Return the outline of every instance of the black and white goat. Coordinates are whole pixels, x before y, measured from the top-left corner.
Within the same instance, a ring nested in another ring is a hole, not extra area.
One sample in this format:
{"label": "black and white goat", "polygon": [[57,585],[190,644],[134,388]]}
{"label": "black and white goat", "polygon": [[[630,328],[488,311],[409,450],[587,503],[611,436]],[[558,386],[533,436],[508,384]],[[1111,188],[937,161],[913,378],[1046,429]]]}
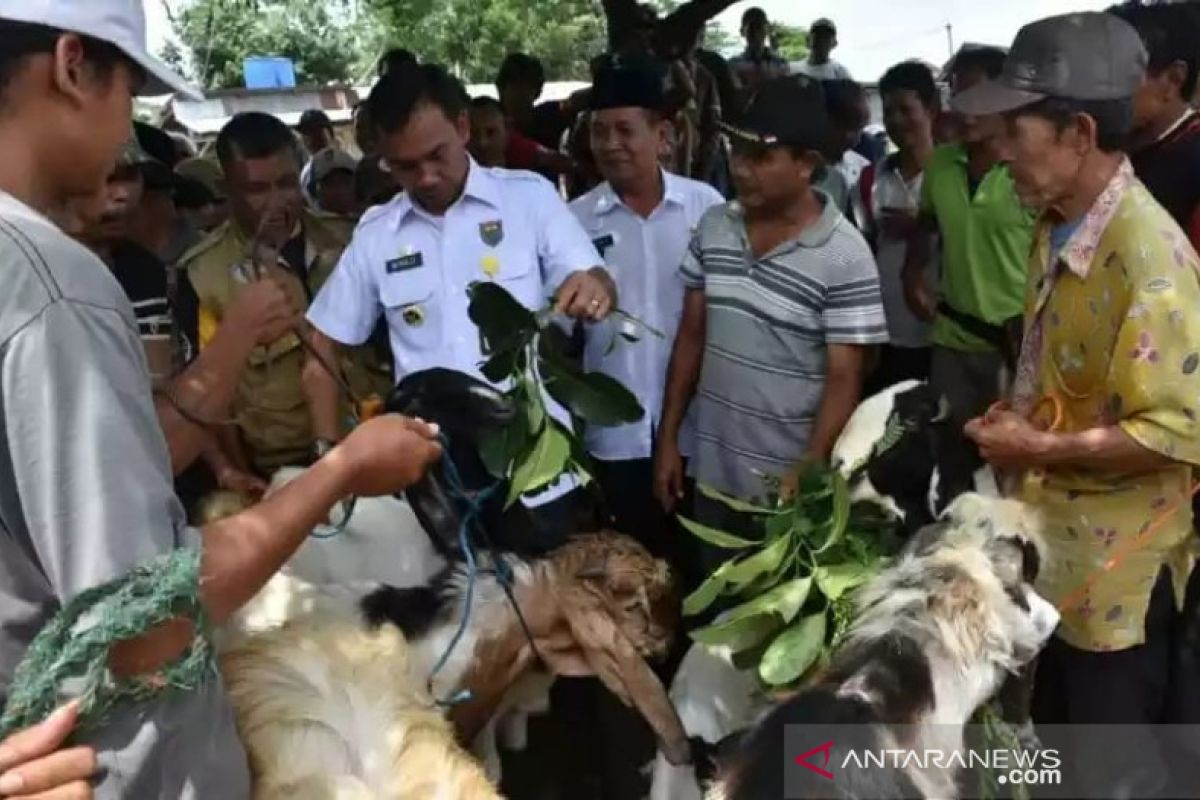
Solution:
{"label": "black and white goat", "polygon": [[[431,688],[438,697],[452,697],[490,673],[502,671],[524,644],[521,623],[497,580],[498,563],[487,557],[477,578],[469,624],[454,650],[450,650],[466,602],[468,576],[461,564],[450,567],[430,586],[402,589],[374,584],[318,587],[289,576],[277,576],[224,633],[219,647],[223,674],[251,760],[258,798],[438,798],[470,800],[497,797],[481,765],[458,747],[449,726],[426,689],[443,654],[450,651]],[[638,710],[659,736],[661,747],[679,764],[690,759],[690,747],[664,689],[644,659],[665,655],[673,630],[676,602],[668,569],[630,538],[608,532],[577,537],[544,558],[501,557],[514,578],[513,594],[519,607],[552,617],[553,626],[567,630],[604,685]]]}
{"label": "black and white goat", "polygon": [[[977,708],[996,694],[1005,678],[1032,660],[1057,627],[1059,612],[1032,589],[1043,557],[1039,519],[1022,503],[967,494],[954,501],[942,520],[912,538],[895,564],[865,586],[857,598],[857,618],[827,672],[815,684],[775,708],[747,733],[737,736],[723,760],[709,800],[750,800],[784,796],[785,765],[801,753],[785,753],[785,727],[800,724],[820,739],[820,731],[838,730],[837,742],[828,746],[829,763],[843,767],[824,776],[805,769],[796,770],[788,789],[790,796],[855,798],[958,797],[957,771],[942,764],[963,748],[963,727]],[[850,752],[893,750],[947,753],[941,764],[922,759],[888,770],[861,769],[844,757]]]}
{"label": "black and white goat", "polygon": [[951,418],[945,401],[926,382],[906,381],[863,400],[849,420],[832,451],[832,466],[843,474],[850,486],[852,501],[874,501],[902,520],[904,528],[909,534],[935,521],[958,496],[967,492],[999,496],[992,470],[981,460],[976,449],[963,436],[959,425]]}
{"label": "black and white goat", "polygon": [[[955,431],[944,402],[926,382],[904,381],[862,401],[848,421],[833,450],[832,463],[849,483],[852,501],[873,502],[895,517],[910,535],[940,518],[957,497],[970,492],[986,497],[999,497],[991,471]],[[712,744],[749,725],[770,703],[761,693],[753,675],[735,668],[727,651],[697,644],[689,648],[669,691],[688,735]],[[654,765],[651,800],[700,800],[702,792],[693,769],[674,766],[660,756]]]}

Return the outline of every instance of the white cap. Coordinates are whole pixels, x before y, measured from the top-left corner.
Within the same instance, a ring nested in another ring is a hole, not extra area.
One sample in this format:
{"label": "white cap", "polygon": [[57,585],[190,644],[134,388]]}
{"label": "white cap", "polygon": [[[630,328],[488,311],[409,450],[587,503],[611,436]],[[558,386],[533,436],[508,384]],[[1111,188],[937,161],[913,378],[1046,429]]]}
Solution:
{"label": "white cap", "polygon": [[173,72],[166,64],[149,54],[146,44],[146,22],[142,0],[0,0],[0,19],[42,25],[89,36],[112,44],[147,71],[147,81],[141,93],[150,95],[174,92],[194,101],[203,99],[202,93]]}
{"label": "white cap", "polygon": [[332,172],[339,169],[355,172],[358,162],[354,157],[345,151],[335,147],[327,147],[315,154],[312,159],[312,175],[317,182],[321,181]]}

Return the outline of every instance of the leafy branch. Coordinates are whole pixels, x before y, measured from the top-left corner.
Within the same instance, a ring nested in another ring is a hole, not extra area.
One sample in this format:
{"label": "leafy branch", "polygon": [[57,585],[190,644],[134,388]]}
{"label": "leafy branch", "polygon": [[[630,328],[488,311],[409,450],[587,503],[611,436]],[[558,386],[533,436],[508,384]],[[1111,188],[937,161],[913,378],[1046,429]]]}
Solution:
{"label": "leafy branch", "polygon": [[[481,454],[489,472],[510,482],[508,506],[520,497],[541,492],[567,472],[586,482],[591,480],[586,452],[579,434],[582,424],[610,427],[640,421],[646,413],[635,396],[619,382],[603,373],[583,371],[569,354],[570,338],[554,322],[550,306],[536,313],[526,308],[495,282],[477,282],[470,287],[469,316],[481,333],[487,359],[480,370],[489,381],[506,387],[518,411],[512,424],[487,436],[481,444]],[[621,336],[635,342],[637,326],[656,333],[625,312],[616,312],[621,323]],[[572,413],[571,429],[548,413],[547,395]]]}
{"label": "leafy branch", "polygon": [[691,632],[693,640],[711,646],[727,647],[734,652],[734,663],[742,669],[754,669],[762,683],[776,690],[794,686],[823,665],[842,640],[853,618],[852,592],[880,571],[895,548],[893,523],[870,505],[851,504],[847,485],[841,474],[822,466],[810,466],[801,474],[793,500],[760,505],[743,502],[702,486],[699,491],[736,511],[756,516],[764,532],[760,542],[739,537],[680,518],[686,530],[711,545],[736,552],[684,601],[685,616],[701,614],[720,598],[734,598],[742,602],[720,616],[718,622]]}

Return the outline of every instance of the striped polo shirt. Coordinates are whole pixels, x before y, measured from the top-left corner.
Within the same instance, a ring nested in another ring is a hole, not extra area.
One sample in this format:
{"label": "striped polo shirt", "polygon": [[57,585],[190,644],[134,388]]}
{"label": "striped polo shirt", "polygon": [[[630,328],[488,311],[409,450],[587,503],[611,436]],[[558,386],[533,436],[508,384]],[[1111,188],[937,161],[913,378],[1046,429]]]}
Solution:
{"label": "striped polo shirt", "polygon": [[780,476],[803,455],[823,395],[828,344],[871,345],[888,341],[877,268],[866,242],[822,192],[817,192],[825,208],[821,216],[800,234],[756,260],[752,253],[739,203],[734,202],[711,208],[700,222],[680,271],[686,287],[705,290],[707,305],[706,347],[701,375],[693,403],[696,425],[696,451],[688,469],[697,481],[745,499],[760,498],[765,490],[760,474]]}

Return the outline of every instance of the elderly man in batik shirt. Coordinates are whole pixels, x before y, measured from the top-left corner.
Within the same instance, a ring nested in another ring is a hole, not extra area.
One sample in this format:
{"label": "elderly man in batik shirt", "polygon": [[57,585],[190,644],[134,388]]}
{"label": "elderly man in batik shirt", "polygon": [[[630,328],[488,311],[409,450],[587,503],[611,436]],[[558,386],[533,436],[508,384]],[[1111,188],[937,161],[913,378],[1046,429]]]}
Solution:
{"label": "elderly man in batik shirt", "polygon": [[[995,410],[966,428],[988,461],[1020,477],[1018,495],[1044,513],[1050,558],[1039,579],[1039,589],[1061,608],[1064,622],[1040,658],[1033,707],[1036,722],[1084,725],[1070,734],[1079,788],[1089,796],[1159,796],[1171,778],[1149,724],[1196,720],[1168,716],[1168,711],[1192,713],[1170,695],[1177,612],[1192,564],[1190,490],[1200,455],[1200,287],[1198,258],[1182,231],[1136,178],[1124,151],[1132,121],[1131,97],[1141,83],[1147,57],[1134,29],[1112,15],[1085,12],[1028,24],[1017,36],[1000,79],[960,95],[955,102],[965,114],[1005,113],[1014,185],[1024,204],[1041,210],[1029,266],[1025,339],[1010,409]],[[1094,740],[1099,725],[1121,726],[1118,739]]]}

